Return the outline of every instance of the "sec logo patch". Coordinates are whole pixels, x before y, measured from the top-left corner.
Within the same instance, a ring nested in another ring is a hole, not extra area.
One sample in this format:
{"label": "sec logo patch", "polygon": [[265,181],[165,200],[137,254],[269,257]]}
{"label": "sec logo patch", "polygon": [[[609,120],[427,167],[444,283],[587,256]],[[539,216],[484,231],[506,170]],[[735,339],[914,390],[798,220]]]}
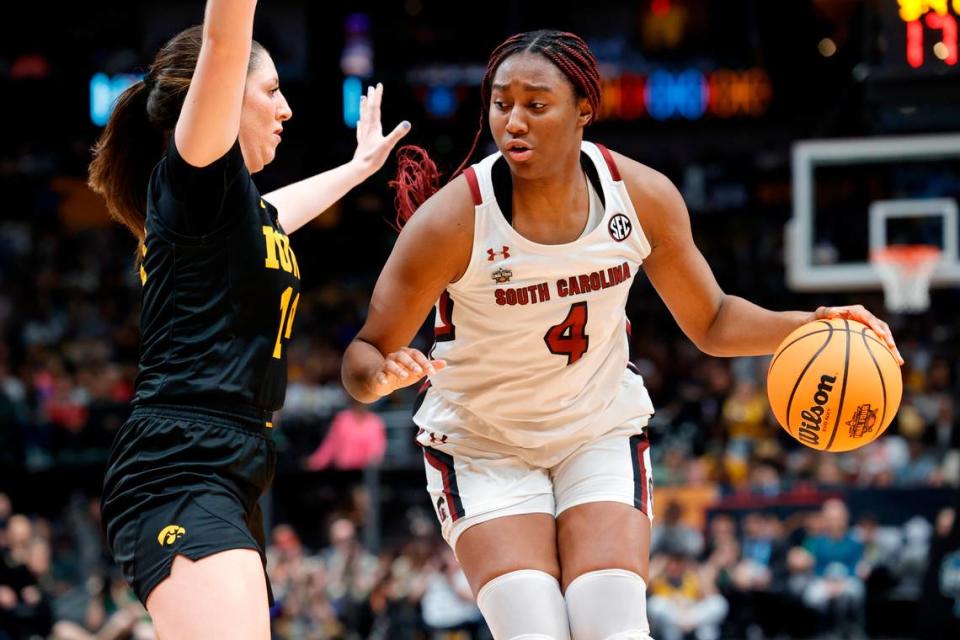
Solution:
{"label": "sec logo patch", "polygon": [[618,213],[612,217],[608,225],[608,229],[611,236],[616,241],[621,242],[629,236],[632,230],[632,224],[626,215]]}

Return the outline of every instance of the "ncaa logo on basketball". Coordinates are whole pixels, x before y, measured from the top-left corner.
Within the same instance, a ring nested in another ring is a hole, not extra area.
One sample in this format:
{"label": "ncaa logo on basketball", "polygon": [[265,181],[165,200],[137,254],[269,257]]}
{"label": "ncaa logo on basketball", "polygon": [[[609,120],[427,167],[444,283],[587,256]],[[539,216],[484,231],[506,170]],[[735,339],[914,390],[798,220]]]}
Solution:
{"label": "ncaa logo on basketball", "polygon": [[612,217],[608,225],[608,229],[611,236],[616,241],[621,242],[629,236],[632,230],[632,224],[628,218],[623,214],[618,213]]}
{"label": "ncaa logo on basketball", "polygon": [[872,432],[877,420],[877,409],[873,409],[869,403],[857,407],[851,420],[845,423],[849,428],[849,436],[852,438],[862,438],[867,433]]}

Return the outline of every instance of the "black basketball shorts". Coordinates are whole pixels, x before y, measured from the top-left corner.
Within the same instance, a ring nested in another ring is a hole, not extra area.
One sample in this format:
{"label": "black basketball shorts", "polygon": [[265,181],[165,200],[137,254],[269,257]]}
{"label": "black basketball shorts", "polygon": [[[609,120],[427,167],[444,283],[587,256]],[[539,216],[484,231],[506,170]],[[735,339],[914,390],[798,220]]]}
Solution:
{"label": "black basketball shorts", "polygon": [[[218,552],[233,549],[252,549],[258,551],[266,569],[264,525],[258,501],[272,480],[276,462],[276,450],[262,412],[227,412],[206,408],[164,405],[137,406],[115,439],[105,477],[101,508],[108,544],[127,581],[144,604],[152,590],[169,575],[174,558],[179,554],[195,561]],[[267,590],[271,606],[273,599],[268,579]]]}

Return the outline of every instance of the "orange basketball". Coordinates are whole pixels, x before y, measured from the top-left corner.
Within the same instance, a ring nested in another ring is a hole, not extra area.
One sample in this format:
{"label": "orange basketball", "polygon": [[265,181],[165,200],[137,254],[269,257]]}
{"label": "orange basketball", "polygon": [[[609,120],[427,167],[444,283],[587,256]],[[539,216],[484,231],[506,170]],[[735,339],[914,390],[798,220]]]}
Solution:
{"label": "orange basketball", "polygon": [[817,450],[837,452],[853,450],[875,440],[889,425],[899,407],[902,393],[901,370],[894,356],[883,341],[867,326],[858,322],[840,318],[807,323],[790,334],[777,349],[770,364],[767,381],[767,393],[773,413],[782,427],[802,444]]}

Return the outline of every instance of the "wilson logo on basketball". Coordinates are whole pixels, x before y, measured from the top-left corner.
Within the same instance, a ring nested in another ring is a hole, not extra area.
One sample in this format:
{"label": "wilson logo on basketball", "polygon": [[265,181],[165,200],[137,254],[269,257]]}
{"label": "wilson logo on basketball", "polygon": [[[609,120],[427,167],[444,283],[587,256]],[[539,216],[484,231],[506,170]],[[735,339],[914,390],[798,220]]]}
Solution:
{"label": "wilson logo on basketball", "polygon": [[625,240],[630,234],[632,230],[632,225],[629,219],[623,214],[618,213],[612,217],[608,225],[608,229],[610,234],[613,239],[619,242]]}
{"label": "wilson logo on basketball", "polygon": [[877,420],[877,409],[873,409],[870,404],[865,404],[857,407],[851,420],[845,423],[849,428],[849,436],[852,438],[861,438],[867,433],[871,432]]}
{"label": "wilson logo on basketball", "polygon": [[185,529],[181,526],[177,525],[168,525],[160,531],[157,537],[158,543],[162,546],[168,546],[173,544],[186,533]]}
{"label": "wilson logo on basketball", "polygon": [[797,436],[802,442],[812,445],[819,444],[819,434],[822,422],[830,416],[824,407],[829,401],[830,393],[836,380],[836,376],[822,375],[813,400],[814,404],[800,412],[801,421]]}

